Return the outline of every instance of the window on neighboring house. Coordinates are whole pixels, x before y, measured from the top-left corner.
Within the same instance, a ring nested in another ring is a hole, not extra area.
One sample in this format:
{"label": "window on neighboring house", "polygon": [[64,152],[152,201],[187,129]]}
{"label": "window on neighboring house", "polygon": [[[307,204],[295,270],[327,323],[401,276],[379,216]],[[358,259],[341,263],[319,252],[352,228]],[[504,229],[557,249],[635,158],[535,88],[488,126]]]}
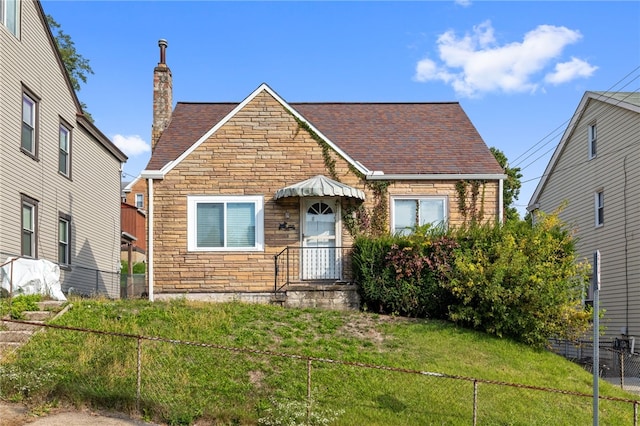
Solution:
{"label": "window on neighboring house", "polygon": [[71,230],[70,225],[71,219],[68,215],[60,213],[59,217],[58,226],[58,263],[65,265],[70,264],[70,232]]}
{"label": "window on neighboring house", "polygon": [[603,191],[598,191],[595,195],[595,226],[598,227],[604,225],[604,196]]}
{"label": "window on neighboring house", "polygon": [[392,229],[394,233],[399,234],[406,235],[410,234],[415,227],[430,224],[434,226],[445,226],[447,222],[447,209],[445,197],[429,197],[411,198],[399,197],[393,199]]}
{"label": "window on neighboring house", "polygon": [[263,198],[259,196],[189,196],[188,203],[187,219],[188,223],[188,250],[193,251],[256,251],[263,250],[264,243],[263,214]]}
{"label": "window on neighboring house", "polygon": [[136,193],[135,196],[135,206],[140,209],[144,209],[144,194],[140,193]]}
{"label": "window on neighboring house", "polygon": [[22,150],[34,157],[37,157],[37,141],[38,137],[37,130],[37,108],[38,104],[35,97],[27,93],[23,93],[22,110],[22,119],[21,146]]}
{"label": "window on neighboring house", "polygon": [[30,197],[23,195],[22,198],[22,205],[21,218],[22,224],[21,247],[21,255],[27,257],[37,258],[37,210],[38,202]]}
{"label": "window on neighboring house", "polygon": [[595,157],[597,153],[597,129],[595,124],[591,124],[593,125],[589,125],[588,130],[589,155],[590,159]]}
{"label": "window on neighboring house", "polygon": [[0,21],[14,36],[18,37],[20,20],[20,4],[19,0],[0,0]]}
{"label": "window on neighboring house", "polygon": [[70,127],[60,122],[59,131],[59,172],[65,176],[70,177],[70,158],[71,138],[71,134]]}

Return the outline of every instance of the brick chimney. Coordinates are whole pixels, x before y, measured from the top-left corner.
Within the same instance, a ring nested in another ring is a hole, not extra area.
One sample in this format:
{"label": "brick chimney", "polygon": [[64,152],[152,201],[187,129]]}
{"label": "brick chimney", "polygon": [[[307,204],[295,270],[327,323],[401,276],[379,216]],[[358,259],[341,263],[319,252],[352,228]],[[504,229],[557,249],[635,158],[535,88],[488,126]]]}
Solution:
{"label": "brick chimney", "polygon": [[160,39],[158,43],[160,50],[160,61],[154,69],[153,110],[153,117],[151,145],[153,151],[159,139],[163,132],[169,124],[172,112],[172,75],[170,70],[165,61],[166,49],[168,45],[166,40]]}

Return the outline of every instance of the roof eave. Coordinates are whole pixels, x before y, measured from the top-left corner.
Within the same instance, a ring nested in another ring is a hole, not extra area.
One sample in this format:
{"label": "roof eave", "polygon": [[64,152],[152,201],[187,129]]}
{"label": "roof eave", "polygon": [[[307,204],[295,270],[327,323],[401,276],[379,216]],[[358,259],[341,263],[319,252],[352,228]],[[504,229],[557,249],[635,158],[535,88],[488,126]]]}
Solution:
{"label": "roof eave", "polygon": [[505,180],[508,176],[505,174],[479,173],[458,173],[424,174],[384,174],[377,173],[365,175],[367,180],[462,180]]}

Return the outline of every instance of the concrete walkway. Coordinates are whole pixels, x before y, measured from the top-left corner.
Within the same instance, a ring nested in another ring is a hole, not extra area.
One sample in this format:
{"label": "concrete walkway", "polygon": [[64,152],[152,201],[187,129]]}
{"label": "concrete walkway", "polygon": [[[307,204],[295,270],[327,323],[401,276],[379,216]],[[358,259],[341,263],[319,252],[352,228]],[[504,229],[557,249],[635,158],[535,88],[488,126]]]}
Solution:
{"label": "concrete walkway", "polygon": [[161,426],[154,423],[149,423],[117,413],[82,411],[53,410],[49,413],[38,416],[31,415],[23,405],[0,401],[0,426],[20,426],[24,425],[35,426],[84,426],[88,425],[95,426],[148,426],[150,425]]}
{"label": "concrete walkway", "polygon": [[[624,377],[624,384],[623,389],[629,392],[635,393],[636,394],[640,394],[640,377]],[[603,379],[615,386],[621,387],[621,382],[620,377],[606,377]]]}

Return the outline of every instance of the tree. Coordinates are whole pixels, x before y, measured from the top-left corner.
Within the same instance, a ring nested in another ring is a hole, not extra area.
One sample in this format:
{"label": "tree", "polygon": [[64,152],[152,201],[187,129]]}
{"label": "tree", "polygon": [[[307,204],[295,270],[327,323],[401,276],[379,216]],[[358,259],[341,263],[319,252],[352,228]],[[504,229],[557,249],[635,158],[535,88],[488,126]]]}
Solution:
{"label": "tree", "polygon": [[503,208],[505,221],[514,220],[519,220],[519,214],[513,203],[518,199],[521,187],[521,180],[522,176],[520,168],[513,168],[508,166],[508,160],[505,154],[500,150],[492,146],[490,150],[500,165],[505,171],[507,178],[504,182],[503,187]]}
{"label": "tree", "polygon": [[[47,15],[46,18],[61,56],[63,63],[68,74],[73,88],[77,93],[81,88],[81,83],[86,83],[88,74],[93,74],[94,72],[89,64],[89,60],[85,58],[77,52],[74,42],[69,35],[63,32],[59,23],[57,23],[51,15]],[[85,111],[85,115],[92,121],[90,114]],[[81,102],[81,107],[86,110],[86,105]]]}

